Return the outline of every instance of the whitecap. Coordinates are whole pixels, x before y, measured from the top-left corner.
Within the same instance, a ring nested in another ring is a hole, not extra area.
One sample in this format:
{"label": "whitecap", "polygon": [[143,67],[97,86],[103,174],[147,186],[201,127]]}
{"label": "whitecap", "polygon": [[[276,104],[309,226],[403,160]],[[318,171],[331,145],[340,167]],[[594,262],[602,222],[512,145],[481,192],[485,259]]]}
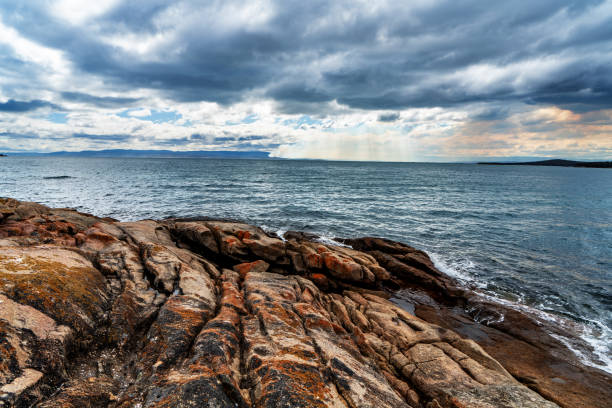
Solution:
{"label": "whitecap", "polygon": [[327,245],[328,245],[336,246],[353,249],[352,248],[351,246],[337,241],[333,238],[328,236],[322,235],[314,241]]}

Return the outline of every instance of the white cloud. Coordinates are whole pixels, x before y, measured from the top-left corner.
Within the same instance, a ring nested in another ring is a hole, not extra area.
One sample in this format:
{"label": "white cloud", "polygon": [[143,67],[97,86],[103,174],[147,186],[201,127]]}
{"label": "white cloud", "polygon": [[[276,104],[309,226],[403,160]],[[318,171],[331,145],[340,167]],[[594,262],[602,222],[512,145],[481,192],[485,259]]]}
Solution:
{"label": "white cloud", "polygon": [[160,61],[164,58],[168,58],[167,54],[160,53],[159,48],[172,42],[174,38],[172,31],[165,31],[152,34],[121,33],[116,35],[101,38],[103,42],[115,47],[119,48],[125,52],[135,54],[144,60],[151,61]]}
{"label": "white cloud", "polygon": [[137,117],[144,117],[151,116],[151,110],[147,108],[137,110],[128,112],[128,116]]}
{"label": "white cloud", "polygon": [[70,62],[66,59],[61,51],[43,46],[27,39],[22,36],[14,29],[4,25],[0,18],[0,44],[3,44],[13,49],[16,55],[26,63],[32,63],[46,70],[51,79],[57,76],[64,76],[70,74]]}
{"label": "white cloud", "polygon": [[80,0],[59,0],[50,4],[50,12],[57,17],[68,21],[73,24],[79,25],[84,23],[88,20],[100,15],[107,11],[117,4],[118,4],[119,0],[98,0],[87,2]]}

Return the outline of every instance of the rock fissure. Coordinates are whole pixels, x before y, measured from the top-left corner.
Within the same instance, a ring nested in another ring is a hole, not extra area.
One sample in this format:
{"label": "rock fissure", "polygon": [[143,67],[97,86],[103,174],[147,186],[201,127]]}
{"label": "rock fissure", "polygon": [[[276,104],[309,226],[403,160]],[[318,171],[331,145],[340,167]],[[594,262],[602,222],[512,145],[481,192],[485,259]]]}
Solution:
{"label": "rock fissure", "polygon": [[[546,335],[543,328],[516,313],[486,304],[483,316],[504,313],[504,320],[488,325],[475,322],[455,306],[470,304],[472,295],[436,269],[425,253],[395,242],[373,238],[347,240],[351,248],[319,243],[306,234],[290,233],[281,240],[253,226],[228,220],[147,220],[123,223],[63,209],[54,210],[36,204],[0,199],[0,294],[18,306],[18,312],[0,314],[0,388],[7,391],[0,398],[0,407],[82,407],[143,408],[216,406],[269,408],[281,406],[326,407],[456,407],[461,406],[546,408],[559,406],[603,408],[610,397],[609,378],[571,360],[558,359],[564,349]],[[410,288],[427,296],[414,298],[414,314],[388,301],[397,288]],[[516,352],[522,347],[530,352]]]}
{"label": "rock fissure", "polygon": [[326,359],[321,349],[314,338],[309,332],[304,320],[300,318],[303,330],[308,337],[318,357],[321,364],[323,376],[325,380],[332,384],[334,388],[338,394],[342,399],[346,405],[346,407],[353,408],[358,408],[343,394],[342,390],[338,385],[336,379],[335,379],[329,366],[329,363]]}

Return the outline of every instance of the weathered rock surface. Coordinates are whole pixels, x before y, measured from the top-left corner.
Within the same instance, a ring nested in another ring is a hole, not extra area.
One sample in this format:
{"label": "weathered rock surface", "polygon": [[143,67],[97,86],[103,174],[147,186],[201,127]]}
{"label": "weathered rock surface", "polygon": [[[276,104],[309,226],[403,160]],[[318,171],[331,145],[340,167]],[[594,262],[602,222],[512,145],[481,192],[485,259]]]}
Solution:
{"label": "weathered rock surface", "polygon": [[[402,244],[371,238],[347,241],[353,248],[319,243],[304,234],[290,233],[281,239],[244,223],[203,220],[174,220],[121,223],[65,209],[52,209],[36,204],[0,198],[0,406],[81,407],[556,407],[603,407],[610,399],[609,376],[546,352],[546,347],[560,348],[541,331],[481,324],[470,318],[471,296],[433,266],[427,255]],[[423,295],[409,309],[389,300],[399,288]],[[527,347],[509,352],[517,362],[501,355],[523,342]]]}

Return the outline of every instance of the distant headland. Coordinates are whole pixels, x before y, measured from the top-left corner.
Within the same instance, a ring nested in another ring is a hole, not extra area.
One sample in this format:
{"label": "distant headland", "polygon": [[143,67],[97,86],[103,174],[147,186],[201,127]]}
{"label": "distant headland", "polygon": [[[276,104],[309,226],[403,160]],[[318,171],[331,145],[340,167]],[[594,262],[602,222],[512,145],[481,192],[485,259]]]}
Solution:
{"label": "distant headland", "polygon": [[11,153],[12,156],[47,157],[93,157],[108,158],[113,157],[136,158],[231,158],[268,159],[270,153],[262,151],[224,151],[220,150],[212,151],[184,151],[162,150],[142,150],[120,149],[108,149],[104,150],[67,151],[47,152],[27,152]]}
{"label": "distant headland", "polygon": [[577,161],[558,159],[552,159],[548,160],[537,161],[523,162],[478,162],[478,164],[485,165],[521,165],[544,166],[578,167],[599,168],[612,168],[612,161],[590,162],[581,161]]}

